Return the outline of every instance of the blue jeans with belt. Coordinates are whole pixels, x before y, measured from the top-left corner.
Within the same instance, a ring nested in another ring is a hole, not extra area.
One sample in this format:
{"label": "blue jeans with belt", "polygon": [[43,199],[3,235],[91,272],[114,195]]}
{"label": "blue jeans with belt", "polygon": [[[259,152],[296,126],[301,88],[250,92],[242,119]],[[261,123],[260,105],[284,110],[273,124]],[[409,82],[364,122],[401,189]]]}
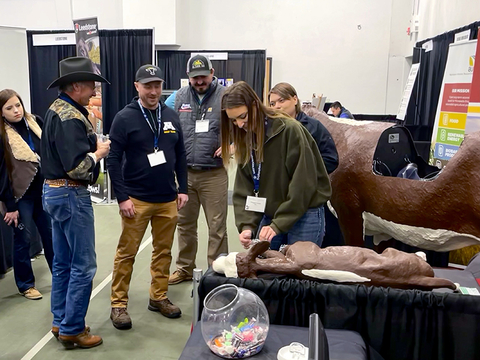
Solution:
{"label": "blue jeans with belt", "polygon": [[[270,247],[273,250],[279,250],[281,245],[289,245],[299,241],[310,241],[315,243],[320,247],[322,243],[325,232],[325,218],[324,207],[322,206],[318,208],[310,208],[293,226],[287,233],[278,234],[272,239]],[[270,225],[272,220],[268,216],[264,215],[258,228],[257,239],[262,227]]]}
{"label": "blue jeans with belt", "polygon": [[18,290],[22,293],[30,288],[35,286],[35,279],[31,264],[30,249],[31,240],[36,234],[36,230],[40,234],[44,250],[44,254],[51,271],[52,269],[53,254],[52,241],[52,231],[51,220],[49,216],[42,207],[42,198],[39,196],[34,198],[23,198],[19,200],[17,204],[19,213],[19,223],[17,227],[14,227],[14,262],[13,264],[15,280]]}
{"label": "blue jeans with belt", "polygon": [[85,318],[90,299],[92,288],[92,282],[97,269],[95,247],[94,220],[93,209],[89,192],[85,187],[55,186],[44,184],[44,193],[43,202],[44,208],[52,218],[54,255],[51,298],[51,311],[53,315],[53,326],[59,326],[61,335],[76,335],[84,331],[85,325]]}

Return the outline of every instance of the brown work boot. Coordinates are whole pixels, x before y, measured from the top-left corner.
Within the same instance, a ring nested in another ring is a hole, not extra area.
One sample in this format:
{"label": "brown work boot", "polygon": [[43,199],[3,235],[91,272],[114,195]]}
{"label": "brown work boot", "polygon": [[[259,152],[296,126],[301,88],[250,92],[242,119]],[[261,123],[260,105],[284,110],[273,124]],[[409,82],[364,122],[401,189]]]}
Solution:
{"label": "brown work boot", "polygon": [[181,311],[179,307],[171,303],[169,299],[167,298],[163,300],[157,301],[150,299],[149,302],[148,309],[151,311],[159,312],[166,317],[171,318],[177,318],[181,316]]}
{"label": "brown work boot", "polygon": [[35,300],[42,299],[43,296],[42,295],[35,287],[32,287],[20,294],[22,295],[26,298],[31,300]]}
{"label": "brown work boot", "polygon": [[[58,340],[59,334],[59,327],[53,326],[52,327],[51,332],[56,339]],[[90,332],[90,328],[87,324],[85,327],[85,331]]]}
{"label": "brown work boot", "polygon": [[59,340],[66,349],[74,349],[75,347],[82,348],[91,348],[99,345],[103,343],[102,337],[96,335],[92,335],[85,329],[83,332],[77,335],[59,335]]}
{"label": "brown work boot", "polygon": [[112,307],[111,309],[111,313],[110,318],[112,321],[113,326],[118,329],[123,330],[130,329],[132,326],[132,322],[126,307]]}
{"label": "brown work boot", "polygon": [[173,285],[178,284],[184,281],[188,281],[192,280],[192,276],[191,276],[180,270],[176,270],[172,275],[170,275],[168,282],[169,285]]}

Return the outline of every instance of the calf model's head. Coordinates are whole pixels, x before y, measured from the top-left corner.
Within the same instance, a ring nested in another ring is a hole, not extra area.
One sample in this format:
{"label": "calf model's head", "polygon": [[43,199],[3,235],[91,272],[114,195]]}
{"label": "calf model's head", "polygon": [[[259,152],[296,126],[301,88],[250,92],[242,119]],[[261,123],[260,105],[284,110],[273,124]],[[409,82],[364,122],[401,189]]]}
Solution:
{"label": "calf model's head", "polygon": [[213,262],[212,267],[215,272],[224,274],[228,277],[239,277],[244,278],[248,277],[252,278],[256,277],[256,272],[258,268],[256,261],[257,256],[264,253],[269,249],[270,243],[267,241],[260,241],[250,247],[247,252],[232,252],[225,256],[220,256]]}

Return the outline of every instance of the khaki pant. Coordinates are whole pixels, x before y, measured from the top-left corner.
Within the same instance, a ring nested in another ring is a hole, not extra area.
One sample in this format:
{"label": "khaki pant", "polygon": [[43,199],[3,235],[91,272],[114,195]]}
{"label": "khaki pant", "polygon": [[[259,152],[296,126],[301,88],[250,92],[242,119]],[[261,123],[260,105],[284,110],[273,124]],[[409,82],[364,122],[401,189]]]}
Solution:
{"label": "khaki pant", "polygon": [[176,263],[178,269],[191,277],[195,266],[195,261],[198,245],[197,223],[201,204],[204,210],[209,231],[208,248],[208,263],[210,266],[219,254],[228,252],[228,241],[226,228],[226,224],[228,204],[228,176],[225,167],[212,170],[203,170],[199,171],[191,170],[188,171],[188,192],[189,200],[184,208],[180,209],[177,229],[178,233],[179,253]]}
{"label": "khaki pant", "polygon": [[171,262],[171,250],[175,228],[177,221],[177,205],[176,201],[165,203],[150,203],[130,198],[134,204],[136,212],[134,218],[129,218],[122,216],[122,231],[116,253],[114,263],[112,282],[111,301],[112,307],[126,307],[128,303],[128,292],[135,258],[149,222],[151,221],[152,233],[152,241],[153,249],[151,263],[151,274],[150,299],[159,301],[167,298],[169,270]]}

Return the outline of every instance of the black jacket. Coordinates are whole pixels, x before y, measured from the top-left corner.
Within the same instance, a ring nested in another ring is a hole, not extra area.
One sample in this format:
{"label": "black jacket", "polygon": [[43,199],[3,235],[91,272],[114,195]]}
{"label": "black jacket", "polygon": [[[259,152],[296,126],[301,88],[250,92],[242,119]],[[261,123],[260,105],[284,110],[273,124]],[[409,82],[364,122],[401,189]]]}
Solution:
{"label": "black jacket", "polygon": [[42,169],[45,179],[71,179],[82,182],[86,185],[95,183],[99,173],[99,164],[95,164],[94,160],[88,153],[97,151],[97,138],[92,125],[88,119],[88,112],[84,107],[77,103],[64,93],[61,93],[57,99],[52,103],[46,114],[42,135],[41,143]]}
{"label": "black jacket", "polygon": [[[130,196],[139,200],[151,203],[163,203],[175,200],[178,193],[188,194],[187,181],[187,170],[185,150],[181,126],[176,112],[161,103],[161,127],[158,146],[160,150],[164,152],[166,163],[151,167],[147,155],[154,152],[154,134],[149,124],[145,119],[138,104],[138,98],[134,98],[130,104],[115,115],[110,132],[111,147],[107,162],[108,169],[118,202],[126,201]],[[125,159],[122,165],[122,159],[125,154]],[[176,178],[178,182],[178,191],[177,190]]]}
{"label": "black jacket", "polygon": [[314,118],[307,116],[304,112],[300,112],[295,118],[307,129],[314,139],[317,144],[324,162],[325,166],[329,175],[331,173],[338,167],[338,155],[334,141],[330,133],[320,121]]}

